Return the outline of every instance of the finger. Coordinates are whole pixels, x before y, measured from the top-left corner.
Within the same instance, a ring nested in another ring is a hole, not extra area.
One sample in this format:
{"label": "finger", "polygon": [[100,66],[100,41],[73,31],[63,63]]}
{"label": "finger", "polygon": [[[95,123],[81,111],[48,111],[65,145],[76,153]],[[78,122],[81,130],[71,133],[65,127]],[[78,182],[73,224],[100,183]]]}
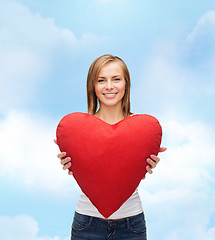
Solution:
{"label": "finger", "polygon": [[71,158],[69,157],[67,157],[61,160],[61,164],[64,165],[71,161]]}
{"label": "finger", "polygon": [[71,167],[72,163],[71,165],[71,162],[69,162],[63,166],[63,170],[66,170]]}
{"label": "finger", "polygon": [[66,152],[62,152],[58,154],[57,157],[61,159],[66,156]]}
{"label": "finger", "polygon": [[156,165],[160,160],[160,158],[155,155],[151,155],[149,156],[153,159],[152,160],[156,162]]}
{"label": "finger", "polygon": [[147,164],[146,169],[149,174],[150,174],[154,173],[153,172],[149,166]]}
{"label": "finger", "polygon": [[68,173],[69,175],[73,175],[73,172],[72,171],[68,171]]}
{"label": "finger", "polygon": [[155,168],[157,163],[153,160],[149,158],[147,158],[147,162],[151,165],[151,168]]}
{"label": "finger", "polygon": [[163,152],[167,150],[167,148],[165,147],[160,147],[160,148],[159,152]]}

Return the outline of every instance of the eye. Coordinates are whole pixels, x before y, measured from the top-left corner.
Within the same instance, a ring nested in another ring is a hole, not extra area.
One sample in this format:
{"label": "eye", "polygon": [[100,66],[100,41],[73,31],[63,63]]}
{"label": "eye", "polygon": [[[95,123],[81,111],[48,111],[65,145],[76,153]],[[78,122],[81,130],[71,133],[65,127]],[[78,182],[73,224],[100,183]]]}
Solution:
{"label": "eye", "polygon": [[121,79],[117,78],[113,80],[118,81]]}
{"label": "eye", "polygon": [[103,79],[99,79],[98,82],[103,82],[104,80]]}

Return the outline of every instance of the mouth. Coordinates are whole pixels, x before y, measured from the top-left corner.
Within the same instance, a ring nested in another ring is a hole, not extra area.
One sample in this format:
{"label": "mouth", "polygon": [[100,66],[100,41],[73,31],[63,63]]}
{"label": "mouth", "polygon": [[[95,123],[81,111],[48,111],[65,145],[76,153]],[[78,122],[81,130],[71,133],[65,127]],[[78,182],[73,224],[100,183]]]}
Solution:
{"label": "mouth", "polygon": [[108,98],[114,98],[115,97],[117,93],[103,93],[104,96]]}

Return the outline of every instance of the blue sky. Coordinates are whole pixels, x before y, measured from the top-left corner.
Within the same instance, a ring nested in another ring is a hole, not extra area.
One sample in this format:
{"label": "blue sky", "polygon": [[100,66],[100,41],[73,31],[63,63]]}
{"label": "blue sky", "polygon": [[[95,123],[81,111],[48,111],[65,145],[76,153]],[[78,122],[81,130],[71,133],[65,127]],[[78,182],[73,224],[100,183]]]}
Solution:
{"label": "blue sky", "polygon": [[160,155],[161,160],[154,173],[141,182],[139,190],[147,220],[149,240],[215,240],[215,156],[215,114],[214,110],[215,92],[215,4],[213,0],[191,1],[103,0],[65,0],[59,1],[0,0],[0,174],[1,203],[0,208],[0,230],[1,240],[65,240],[69,238],[73,215],[80,192],[73,178],[63,171],[56,156],[59,151],[53,143],[56,127],[60,119],[68,113],[78,111],[87,112],[86,88],[86,78],[89,66],[96,57],[106,53],[120,56],[127,63],[131,76],[131,108],[134,113],[148,113],[158,118],[163,128],[163,146],[168,147],[168,151]]}

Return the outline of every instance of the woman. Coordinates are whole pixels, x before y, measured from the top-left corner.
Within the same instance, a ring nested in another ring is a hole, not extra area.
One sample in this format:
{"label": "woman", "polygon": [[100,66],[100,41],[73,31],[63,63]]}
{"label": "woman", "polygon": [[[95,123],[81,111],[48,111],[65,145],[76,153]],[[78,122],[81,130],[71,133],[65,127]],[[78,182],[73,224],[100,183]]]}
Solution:
{"label": "woman", "polygon": [[[126,65],[123,60],[118,57],[110,55],[103,55],[95,60],[91,65],[88,73],[87,82],[88,113],[110,124],[114,124],[127,117],[131,116],[133,113],[130,112],[130,76]],[[96,239],[100,240],[104,239],[129,240],[146,240],[146,226],[140,198],[137,188],[130,198],[114,213],[107,219],[102,216],[84,193],[82,193],[77,204],[72,226],[72,231],[71,240]],[[72,166],[71,157],[65,157],[67,153],[63,152],[57,155],[61,160],[64,171]],[[156,155],[152,155],[147,160],[151,167],[147,166],[146,168],[147,172],[152,173],[151,168],[155,168],[160,159]],[[160,152],[166,151],[166,148],[160,148]],[[72,175],[71,171],[67,172]],[[99,109],[97,110],[99,103]]]}

